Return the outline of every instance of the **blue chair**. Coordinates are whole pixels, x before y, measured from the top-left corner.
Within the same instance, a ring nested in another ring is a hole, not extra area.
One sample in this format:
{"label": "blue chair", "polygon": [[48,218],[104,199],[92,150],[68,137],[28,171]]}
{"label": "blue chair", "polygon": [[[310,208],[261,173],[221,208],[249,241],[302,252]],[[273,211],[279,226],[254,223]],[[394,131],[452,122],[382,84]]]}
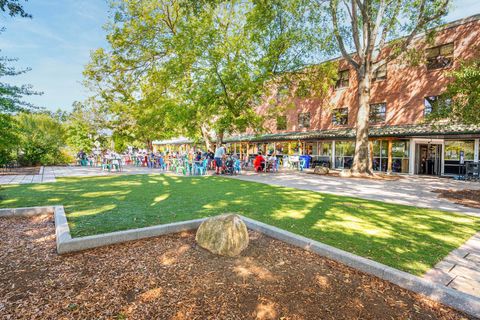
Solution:
{"label": "blue chair", "polygon": [[207,171],[207,167],[208,161],[206,158],[202,163],[201,165],[195,164],[195,168],[194,170],[195,174],[202,175],[206,175]]}
{"label": "blue chair", "polygon": [[273,172],[278,172],[279,168],[279,161],[280,160],[276,159],[273,164],[272,169]]}
{"label": "blue chair", "polygon": [[167,166],[165,162],[162,157],[160,158],[159,159],[159,168],[164,171],[168,170],[167,169]]}
{"label": "blue chair", "polygon": [[242,174],[241,173],[241,164],[240,160],[236,159],[238,160],[235,160],[234,165],[234,173]]}
{"label": "blue chair", "polygon": [[304,170],[306,165],[306,161],[305,159],[301,159],[299,162],[299,170],[302,171]]}

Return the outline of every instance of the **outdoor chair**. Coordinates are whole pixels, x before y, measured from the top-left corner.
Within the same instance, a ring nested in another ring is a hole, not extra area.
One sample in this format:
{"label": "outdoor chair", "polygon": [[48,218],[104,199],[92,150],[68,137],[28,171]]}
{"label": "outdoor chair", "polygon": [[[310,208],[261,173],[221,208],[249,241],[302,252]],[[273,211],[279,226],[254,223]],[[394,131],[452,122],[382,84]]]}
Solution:
{"label": "outdoor chair", "polygon": [[476,163],[471,162],[467,163],[466,162],[465,175],[465,179],[468,180],[480,180],[480,163]]}
{"label": "outdoor chair", "polygon": [[204,160],[203,161],[201,165],[194,164],[194,173],[200,175],[205,175],[207,172],[207,165],[208,161],[206,159]]}
{"label": "outdoor chair", "polygon": [[181,171],[183,174],[184,175],[186,175],[187,170],[186,165],[188,165],[188,161],[184,160],[183,161],[179,161],[177,162],[175,171],[178,175]]}
{"label": "outdoor chair", "polygon": [[234,172],[240,174],[241,174],[241,164],[240,160],[236,159],[238,160],[235,160],[234,165]]}
{"label": "outdoor chair", "polygon": [[304,159],[300,159],[299,162],[298,166],[299,170],[299,171],[303,171],[305,169],[306,165],[306,160]]}

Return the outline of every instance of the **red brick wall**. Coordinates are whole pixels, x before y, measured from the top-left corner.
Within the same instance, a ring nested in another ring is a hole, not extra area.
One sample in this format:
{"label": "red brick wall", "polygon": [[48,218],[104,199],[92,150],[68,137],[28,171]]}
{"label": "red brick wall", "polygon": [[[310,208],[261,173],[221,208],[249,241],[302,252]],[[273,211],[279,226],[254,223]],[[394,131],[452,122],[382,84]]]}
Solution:
{"label": "red brick wall", "polygon": [[[448,69],[427,70],[424,64],[417,66],[412,66],[398,59],[389,63],[387,67],[387,79],[372,83],[371,103],[377,103],[386,102],[387,106],[385,123],[380,125],[393,125],[414,124],[422,121],[424,109],[424,97],[438,95],[445,91],[449,79],[445,76]],[[286,109],[287,123],[287,131],[325,130],[339,128],[340,126],[331,125],[332,108],[349,107],[349,127],[354,127],[358,102],[356,84],[357,79],[355,71],[350,68],[350,79],[348,88],[337,90],[332,88],[326,101],[322,102],[318,99],[294,99],[292,107]],[[480,51],[480,19],[458,25],[445,28],[437,32],[434,45],[425,43],[425,39],[421,38],[416,41],[415,46],[421,50],[438,45],[454,42],[454,67],[458,65],[460,60],[471,58]],[[310,129],[301,129],[298,125],[298,115],[302,112],[311,112]],[[276,132],[276,119],[268,119],[266,125],[272,132]],[[268,103],[257,107],[260,114],[269,108]],[[340,61],[339,71],[349,67],[346,61]],[[269,100],[275,99],[272,95]]]}

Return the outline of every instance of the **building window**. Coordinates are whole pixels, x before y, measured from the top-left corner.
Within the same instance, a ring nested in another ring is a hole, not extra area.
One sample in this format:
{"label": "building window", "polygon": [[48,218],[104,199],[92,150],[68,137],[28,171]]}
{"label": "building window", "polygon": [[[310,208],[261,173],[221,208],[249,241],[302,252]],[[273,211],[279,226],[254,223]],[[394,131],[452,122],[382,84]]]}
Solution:
{"label": "building window", "polygon": [[378,81],[387,79],[387,65],[386,63],[381,65],[374,71],[373,76],[373,81]]}
{"label": "building window", "polygon": [[285,116],[278,116],[276,120],[277,128],[277,130],[286,130],[287,128],[287,117]]}
{"label": "building window", "polygon": [[[409,169],[409,147],[410,149],[409,141],[403,140],[396,141],[392,141],[392,172],[404,173],[408,173]],[[372,154],[373,152],[372,166],[374,171],[379,171],[386,172],[388,168],[388,141],[375,140],[372,142],[373,148]]]}
{"label": "building window", "polygon": [[339,109],[334,109],[332,115],[332,124],[337,125],[347,125],[348,123],[348,108],[337,108]]}
{"label": "building window", "polygon": [[309,128],[310,126],[310,112],[305,112],[307,113],[299,113],[298,118],[298,123],[300,128]]}
{"label": "building window", "polygon": [[424,102],[424,116],[426,116],[432,113],[434,111],[439,109],[437,108],[444,108],[450,106],[451,102],[451,99],[443,96],[428,96],[430,97],[425,97]]}
{"label": "building window", "polygon": [[276,99],[278,104],[279,103],[281,102],[288,96],[289,92],[289,86],[287,85],[282,85],[278,87],[277,90]]}
{"label": "building window", "polygon": [[445,68],[450,67],[453,63],[454,43],[449,43],[435,47],[427,49],[426,48],[427,69],[430,70]]}
{"label": "building window", "polygon": [[369,122],[372,124],[385,122],[386,118],[386,103],[377,103],[379,104],[374,104],[370,105],[370,109]]}
{"label": "building window", "polygon": [[346,169],[351,168],[353,162],[353,158],[355,150],[355,142],[351,141],[336,141],[335,146],[335,168],[339,168]]}
{"label": "building window", "polygon": [[344,88],[349,86],[349,70],[342,70],[344,71],[339,71],[338,75],[338,79],[336,83],[336,89]]}
{"label": "building window", "polygon": [[464,167],[465,163],[474,161],[475,140],[446,140],[444,146],[445,146],[444,157],[444,173],[458,175],[464,173]]}

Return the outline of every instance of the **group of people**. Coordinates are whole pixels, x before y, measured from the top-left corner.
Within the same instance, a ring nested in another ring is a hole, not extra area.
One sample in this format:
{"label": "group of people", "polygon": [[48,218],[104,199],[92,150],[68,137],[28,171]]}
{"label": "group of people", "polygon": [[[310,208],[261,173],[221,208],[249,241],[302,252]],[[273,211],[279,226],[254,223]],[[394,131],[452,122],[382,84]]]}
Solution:
{"label": "group of people", "polygon": [[273,152],[265,156],[260,151],[254,158],[244,155],[243,159],[237,154],[229,154],[225,146],[220,143],[214,151],[210,150],[205,151],[197,150],[191,150],[187,152],[176,151],[156,152],[144,150],[138,150],[121,154],[110,151],[106,151],[100,154],[95,154],[89,155],[82,150],[77,155],[78,163],[83,166],[103,166],[103,164],[115,161],[119,162],[118,167],[126,165],[133,165],[139,167],[158,168],[162,170],[175,170],[175,166],[186,165],[191,168],[202,166],[205,171],[210,170],[214,170],[216,175],[228,173],[232,174],[239,172],[244,168],[252,165],[256,172],[272,170],[270,171],[278,171],[278,160]]}
{"label": "group of people", "polygon": [[253,162],[254,169],[256,172],[265,171],[278,171],[278,162],[277,158],[273,152],[265,157],[262,153],[263,152],[259,151]]}

